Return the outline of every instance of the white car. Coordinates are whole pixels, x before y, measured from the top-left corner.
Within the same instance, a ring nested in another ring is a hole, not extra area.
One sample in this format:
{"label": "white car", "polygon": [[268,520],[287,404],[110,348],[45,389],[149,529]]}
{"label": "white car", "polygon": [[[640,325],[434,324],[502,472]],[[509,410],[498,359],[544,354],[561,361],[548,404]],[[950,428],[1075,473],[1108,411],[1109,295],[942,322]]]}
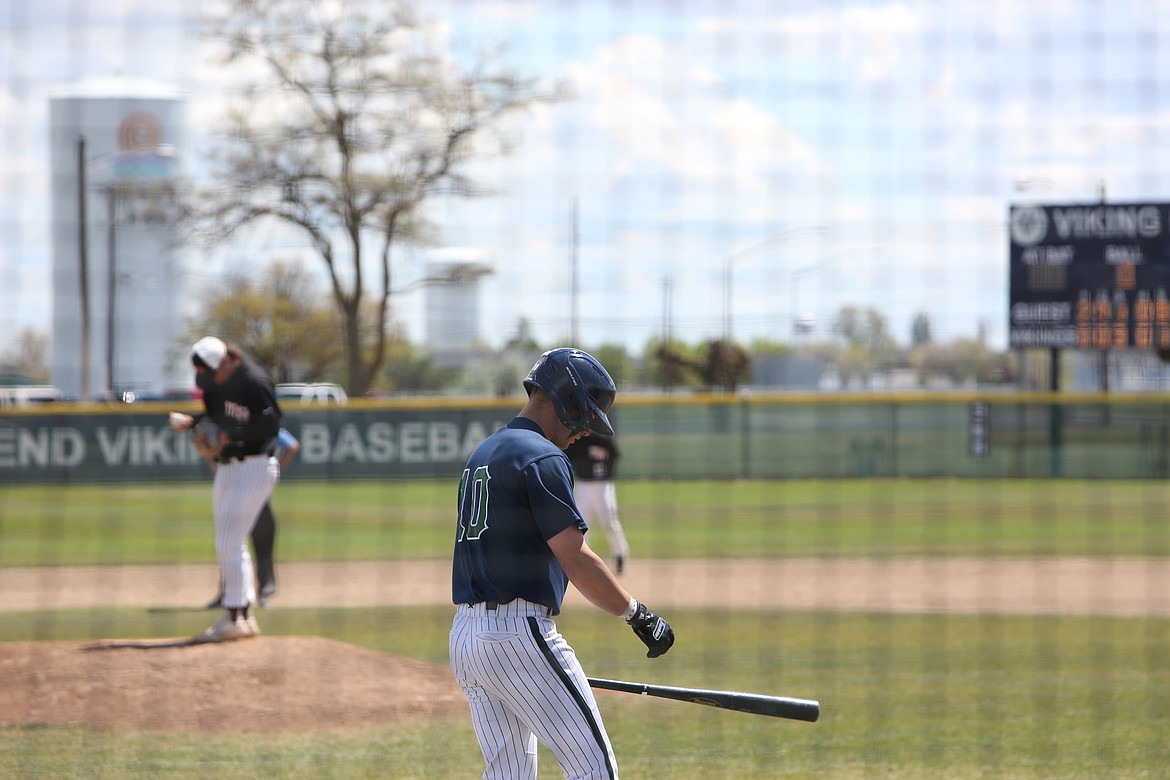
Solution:
{"label": "white car", "polygon": [[348,397],[344,389],[339,385],[331,383],[283,383],[275,385],[277,400],[283,404],[313,405],[317,404],[326,405],[330,404],[339,405],[345,405],[348,401]]}
{"label": "white car", "polygon": [[43,385],[7,386],[0,387],[0,408],[9,407],[27,407],[42,404],[51,403],[64,400],[61,391],[54,386]]}

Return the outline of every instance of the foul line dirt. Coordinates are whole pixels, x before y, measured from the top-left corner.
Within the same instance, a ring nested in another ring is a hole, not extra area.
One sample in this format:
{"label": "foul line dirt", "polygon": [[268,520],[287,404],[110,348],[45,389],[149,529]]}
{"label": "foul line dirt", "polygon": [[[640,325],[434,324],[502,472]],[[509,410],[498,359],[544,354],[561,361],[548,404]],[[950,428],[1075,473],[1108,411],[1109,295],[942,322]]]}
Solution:
{"label": "foul line dirt", "polygon": [[[658,608],[682,606],[818,610],[969,613],[974,614],[1062,614],[1136,616],[1170,616],[1170,560],[1149,558],[1082,558],[1018,559],[941,558],[937,559],[633,560],[621,579],[629,591]],[[206,603],[215,593],[219,577],[214,563],[208,565],[0,568],[0,611],[117,607],[195,607]],[[345,563],[288,563],[278,566],[280,589],[271,606],[324,606],[433,605],[450,603],[450,563],[437,561],[372,561]],[[567,604],[584,600],[570,588]]]}

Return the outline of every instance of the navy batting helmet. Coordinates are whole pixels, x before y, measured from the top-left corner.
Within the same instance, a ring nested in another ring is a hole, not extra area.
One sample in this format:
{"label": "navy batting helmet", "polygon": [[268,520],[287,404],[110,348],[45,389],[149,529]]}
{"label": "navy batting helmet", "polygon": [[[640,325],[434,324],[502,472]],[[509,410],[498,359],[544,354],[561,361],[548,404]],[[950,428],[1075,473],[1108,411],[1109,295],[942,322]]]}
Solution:
{"label": "navy batting helmet", "polygon": [[545,352],[534,365],[524,381],[525,390],[531,395],[533,387],[539,387],[551,398],[560,422],[574,432],[595,431],[605,435],[615,434],[606,414],[617,396],[615,384],[605,368],[594,358],[582,350],[571,348],[559,348]]}

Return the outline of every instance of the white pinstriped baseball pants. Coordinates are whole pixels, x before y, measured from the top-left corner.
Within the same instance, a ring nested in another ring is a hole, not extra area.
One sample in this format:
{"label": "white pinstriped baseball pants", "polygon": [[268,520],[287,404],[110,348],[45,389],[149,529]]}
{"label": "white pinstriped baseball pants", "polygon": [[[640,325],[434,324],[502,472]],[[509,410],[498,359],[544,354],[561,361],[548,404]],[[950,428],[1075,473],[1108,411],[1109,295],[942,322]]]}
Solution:
{"label": "white pinstriped baseball pants", "polygon": [[577,480],[574,487],[575,500],[583,517],[591,529],[599,525],[605,534],[612,554],[624,558],[630,558],[630,549],[619,519],[615,483],[610,480]]}
{"label": "white pinstriped baseball pants", "polygon": [[227,608],[244,607],[256,601],[253,563],[247,542],[249,534],[261,510],[270,497],[279,479],[279,465],[275,457],[258,455],[217,464],[213,485],[213,505],[216,549],[224,581],[223,606]]}
{"label": "white pinstriped baseball pants", "polygon": [[459,605],[453,621],[449,647],[451,668],[469,704],[473,724],[485,763],[484,780],[534,780],[537,776],[537,740],[552,750],[565,777],[574,780],[616,780],[618,775],[616,759],[587,678],[572,648],[562,637],[545,607],[518,599],[489,611],[486,604]]}

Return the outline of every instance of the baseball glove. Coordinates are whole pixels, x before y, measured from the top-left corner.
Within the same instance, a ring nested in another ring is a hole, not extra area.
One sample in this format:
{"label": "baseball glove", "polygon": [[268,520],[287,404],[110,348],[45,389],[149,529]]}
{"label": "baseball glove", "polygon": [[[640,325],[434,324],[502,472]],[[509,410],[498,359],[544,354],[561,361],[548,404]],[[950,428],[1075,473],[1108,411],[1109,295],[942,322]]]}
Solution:
{"label": "baseball glove", "polygon": [[219,428],[212,420],[205,418],[194,426],[192,444],[197,453],[202,457],[210,461],[216,460],[220,453],[222,446],[219,440]]}

